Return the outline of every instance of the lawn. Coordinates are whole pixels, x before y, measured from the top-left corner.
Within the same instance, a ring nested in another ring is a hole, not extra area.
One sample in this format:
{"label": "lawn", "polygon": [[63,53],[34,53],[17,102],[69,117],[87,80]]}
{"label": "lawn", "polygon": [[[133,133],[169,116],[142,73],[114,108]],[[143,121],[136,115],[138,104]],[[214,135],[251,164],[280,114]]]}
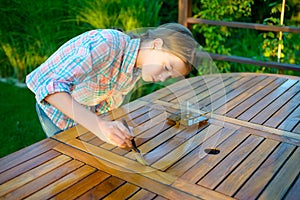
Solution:
{"label": "lawn", "polygon": [[17,87],[11,84],[7,83],[0,82],[0,108],[1,112],[0,119],[0,139],[1,143],[0,148],[0,157],[4,157],[6,155],[14,152],[20,149],[30,145],[45,138],[45,134],[44,134],[39,122],[35,109],[35,100],[34,95],[29,89],[25,88]]}

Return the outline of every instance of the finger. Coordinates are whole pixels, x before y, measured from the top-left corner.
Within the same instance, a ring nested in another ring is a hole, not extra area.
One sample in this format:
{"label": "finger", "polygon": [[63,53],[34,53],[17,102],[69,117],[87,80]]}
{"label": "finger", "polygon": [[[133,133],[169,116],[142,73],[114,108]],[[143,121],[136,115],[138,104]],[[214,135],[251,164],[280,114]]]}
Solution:
{"label": "finger", "polygon": [[126,139],[125,140],[121,141],[123,140],[117,140],[120,142],[117,142],[116,146],[120,147],[121,148],[128,148],[126,147],[132,148],[132,144],[130,140]]}
{"label": "finger", "polygon": [[131,148],[132,147],[132,143],[131,140],[126,139],[125,142],[127,146]]}
{"label": "finger", "polygon": [[122,133],[125,137],[124,139],[128,139],[131,140],[132,138],[130,131],[129,129],[128,131],[128,128],[120,122],[116,122],[116,124],[118,128]]}
{"label": "finger", "polygon": [[119,135],[115,134],[111,134],[109,140],[110,143],[116,146],[117,146],[121,147],[126,146],[126,141],[125,143],[124,139],[120,138]]}

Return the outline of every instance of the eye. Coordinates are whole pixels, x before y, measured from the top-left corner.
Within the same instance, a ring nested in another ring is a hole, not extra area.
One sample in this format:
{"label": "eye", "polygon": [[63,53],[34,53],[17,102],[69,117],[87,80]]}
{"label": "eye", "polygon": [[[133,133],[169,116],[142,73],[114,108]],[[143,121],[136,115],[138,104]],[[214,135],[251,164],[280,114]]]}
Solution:
{"label": "eye", "polygon": [[170,69],[165,65],[164,64],[164,68],[166,71],[170,71]]}

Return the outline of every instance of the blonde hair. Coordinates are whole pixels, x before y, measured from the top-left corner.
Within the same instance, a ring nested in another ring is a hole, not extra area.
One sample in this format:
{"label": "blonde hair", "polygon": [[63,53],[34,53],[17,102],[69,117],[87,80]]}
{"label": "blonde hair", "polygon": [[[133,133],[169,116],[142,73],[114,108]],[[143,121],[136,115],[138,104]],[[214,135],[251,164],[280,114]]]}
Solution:
{"label": "blonde hair", "polygon": [[163,40],[163,44],[162,49],[166,50],[175,55],[185,62],[188,72],[188,73],[191,71],[192,67],[192,62],[195,51],[199,45],[198,44],[194,38],[190,30],[186,27],[180,24],[176,23],[168,23],[160,26],[154,29],[148,31],[140,36],[142,42],[145,41],[153,40],[159,38]]}

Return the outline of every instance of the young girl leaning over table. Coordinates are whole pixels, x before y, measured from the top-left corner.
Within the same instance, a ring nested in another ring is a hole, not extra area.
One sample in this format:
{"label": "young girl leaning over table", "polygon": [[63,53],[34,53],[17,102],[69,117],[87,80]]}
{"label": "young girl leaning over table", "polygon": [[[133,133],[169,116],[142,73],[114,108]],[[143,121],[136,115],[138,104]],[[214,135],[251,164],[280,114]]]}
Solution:
{"label": "young girl leaning over table", "polygon": [[121,105],[123,100],[123,96],[133,89],[134,85],[140,77],[147,82],[162,82],[167,79],[187,75],[191,69],[190,61],[197,44],[190,31],[185,27],[176,23],[168,23],[147,31],[139,36],[130,36],[120,31],[113,29],[101,29],[88,31],[70,40],[63,45],[39,67],[37,68],[26,77],[26,83],[28,87],[35,95],[37,101],[36,108],[42,127],[48,137],[70,128],[78,123],[93,133],[101,139],[107,142],[120,147],[131,147],[131,141],[132,137],[126,127],[119,121],[108,121],[103,119],[98,115],[109,111]]}

